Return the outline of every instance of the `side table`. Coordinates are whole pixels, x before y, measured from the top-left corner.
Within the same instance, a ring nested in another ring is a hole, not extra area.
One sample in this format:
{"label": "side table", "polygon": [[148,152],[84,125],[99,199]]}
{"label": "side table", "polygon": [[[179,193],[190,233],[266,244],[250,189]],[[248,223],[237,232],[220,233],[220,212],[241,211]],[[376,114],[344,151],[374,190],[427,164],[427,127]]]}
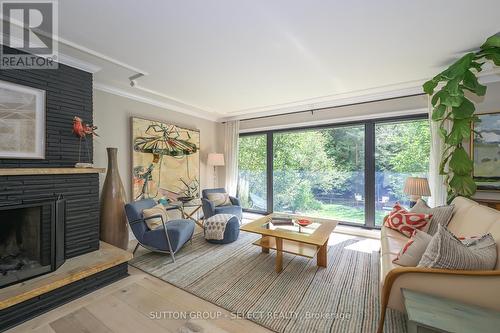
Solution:
{"label": "side table", "polygon": [[201,219],[198,219],[197,215],[199,211],[202,207],[201,199],[194,199],[187,202],[175,201],[177,202],[169,202],[168,204],[164,205],[166,210],[172,210],[176,209],[180,211],[183,219],[190,219],[194,221],[198,225],[203,229],[203,223]]}
{"label": "side table", "polygon": [[406,289],[402,291],[408,318],[408,333],[452,332],[455,333],[486,332],[498,332],[500,325],[500,313],[495,311],[472,305],[466,304],[456,301],[422,293]]}

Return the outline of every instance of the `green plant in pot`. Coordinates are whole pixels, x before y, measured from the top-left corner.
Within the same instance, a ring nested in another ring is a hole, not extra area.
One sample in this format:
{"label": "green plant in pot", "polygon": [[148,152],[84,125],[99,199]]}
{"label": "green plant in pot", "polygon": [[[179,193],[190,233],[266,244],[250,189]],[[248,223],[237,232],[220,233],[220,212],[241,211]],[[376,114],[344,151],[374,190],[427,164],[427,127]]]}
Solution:
{"label": "green plant in pot", "polygon": [[[445,176],[445,180],[448,188],[448,200],[450,201],[457,196],[471,197],[476,191],[476,185],[472,177],[473,163],[462,143],[473,135],[472,124],[480,120],[475,114],[475,104],[464,95],[466,91],[479,96],[484,96],[488,88],[478,82],[477,74],[481,72],[485,63],[490,62],[500,67],[500,32],[487,39],[478,51],[467,53],[448,68],[423,85],[424,92],[432,97],[431,102],[433,107],[432,116],[433,121],[439,122],[439,133],[445,144],[444,150],[440,165],[440,174]],[[447,122],[451,122],[451,129],[447,129]],[[440,89],[435,92],[439,84]]]}

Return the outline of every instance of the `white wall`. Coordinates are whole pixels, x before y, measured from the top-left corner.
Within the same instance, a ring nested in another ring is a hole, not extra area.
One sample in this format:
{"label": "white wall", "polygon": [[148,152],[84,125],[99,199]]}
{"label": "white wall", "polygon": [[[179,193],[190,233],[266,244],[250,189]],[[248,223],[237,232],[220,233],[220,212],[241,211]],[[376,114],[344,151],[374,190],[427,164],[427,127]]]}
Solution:
{"label": "white wall", "polygon": [[[223,141],[220,137],[223,133],[221,124],[161,108],[98,90],[94,90],[94,123],[98,128],[99,137],[94,140],[94,166],[99,167],[107,167],[107,160],[106,147],[118,147],[118,160],[119,170],[129,201],[131,197],[131,179],[132,175],[131,156],[131,126],[130,117],[136,116],[148,119],[165,121],[181,126],[200,130],[200,183],[202,188],[213,187],[213,167],[207,167],[206,163],[208,152],[221,152],[223,147]],[[101,187],[103,183],[105,175],[101,175]]]}

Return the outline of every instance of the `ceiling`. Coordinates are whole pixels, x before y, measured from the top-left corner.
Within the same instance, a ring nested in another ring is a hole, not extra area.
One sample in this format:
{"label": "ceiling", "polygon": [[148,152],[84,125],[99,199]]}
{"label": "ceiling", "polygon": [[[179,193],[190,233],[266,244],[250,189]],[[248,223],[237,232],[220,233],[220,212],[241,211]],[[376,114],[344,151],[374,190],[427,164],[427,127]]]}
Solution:
{"label": "ceiling", "polygon": [[[186,0],[180,1],[136,0],[73,0],[59,2],[59,22],[60,50],[68,57],[96,66],[95,83],[97,88],[143,99],[179,111],[195,114],[212,119],[244,118],[253,115],[292,111],[333,105],[343,100],[417,89],[424,80],[431,77],[464,52],[476,48],[489,36],[500,31],[500,0],[470,0],[415,1],[381,0],[376,1],[264,0]],[[136,81],[136,87],[130,87],[128,77],[138,72],[148,73]]]}

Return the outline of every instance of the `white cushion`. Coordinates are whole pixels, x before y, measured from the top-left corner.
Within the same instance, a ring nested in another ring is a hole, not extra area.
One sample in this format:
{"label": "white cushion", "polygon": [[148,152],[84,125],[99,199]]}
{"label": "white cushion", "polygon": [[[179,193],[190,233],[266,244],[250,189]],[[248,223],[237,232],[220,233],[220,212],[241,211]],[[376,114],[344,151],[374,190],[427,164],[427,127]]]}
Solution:
{"label": "white cushion", "polygon": [[207,195],[207,199],[212,202],[213,202],[216,207],[221,206],[226,206],[231,205],[231,202],[228,194],[224,192],[225,193],[208,193]]}
{"label": "white cushion", "polygon": [[397,257],[393,262],[399,265],[410,267],[416,267],[420,261],[423,255],[426,251],[427,247],[431,240],[432,236],[422,231],[415,230],[414,234],[408,241],[401,249]]}
{"label": "white cushion", "polygon": [[[159,204],[149,209],[144,209],[143,212],[143,217],[146,218],[151,217],[156,215],[160,215],[162,216],[165,223],[168,221],[168,217],[167,212],[163,204]],[[161,218],[157,217],[158,218],[154,218],[146,220],[145,221],[149,229],[153,230],[160,227],[161,226],[163,226]]]}

